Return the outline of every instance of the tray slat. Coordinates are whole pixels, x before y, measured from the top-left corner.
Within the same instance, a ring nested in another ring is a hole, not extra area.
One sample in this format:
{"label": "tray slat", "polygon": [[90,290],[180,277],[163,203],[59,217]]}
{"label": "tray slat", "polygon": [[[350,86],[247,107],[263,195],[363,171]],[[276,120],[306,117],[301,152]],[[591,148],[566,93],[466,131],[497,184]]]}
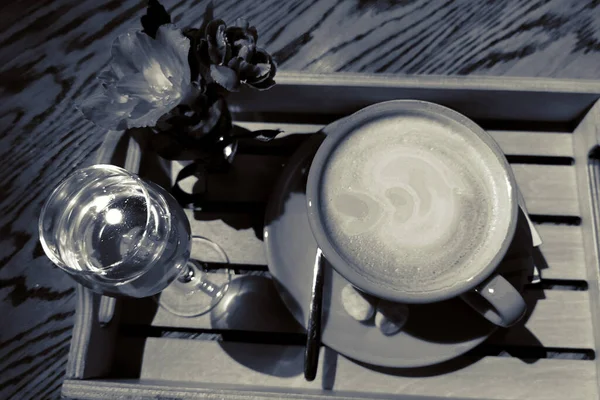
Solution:
{"label": "tray slat", "polygon": [[442,104],[475,119],[519,121],[570,122],[575,120],[597,100],[600,86],[596,81],[585,82],[578,80],[570,81],[549,79],[502,77],[420,76],[400,77],[391,75],[375,74],[368,75],[347,73],[319,74],[286,71],[276,76],[278,84],[258,101],[255,93],[247,89],[232,94],[228,99],[232,110],[259,114],[273,112],[303,114],[323,114],[346,115],[378,102],[400,99],[417,99]]}
{"label": "tray slat", "polygon": [[[67,380],[63,386],[63,394],[69,398],[79,399],[84,398],[92,400],[111,400],[120,399],[125,400],[140,399],[183,399],[206,400],[222,399],[235,400],[290,400],[294,399],[303,400],[320,400],[332,398],[339,400],[448,400],[445,396],[388,395],[367,393],[363,394],[340,392],[331,393],[331,391],[310,389],[297,389],[292,392],[283,388],[265,387],[251,387],[229,383],[210,384],[204,383],[187,383],[184,387],[180,381],[172,381],[141,379],[123,379],[83,380],[85,381]],[[452,400],[466,400],[464,397],[460,398],[452,396]]]}
{"label": "tray slat", "polygon": [[[128,326],[122,326],[115,356],[130,359],[141,357],[140,380],[118,382],[109,380],[65,381],[65,393],[90,398],[142,397],[193,398],[306,398],[395,397],[399,394],[435,395],[445,398],[542,399],[598,399],[598,360],[564,359],[587,349],[598,350],[598,315],[597,253],[590,209],[585,157],[591,145],[596,143],[599,109],[597,105],[574,133],[514,131],[489,131],[514,163],[513,168],[530,213],[538,215],[536,222],[562,220],[543,216],[582,216],[581,226],[543,223],[536,225],[544,242],[541,248],[542,274],[543,279],[588,281],[589,291],[542,290],[538,288],[527,292],[542,294],[525,326],[518,326],[494,336],[479,350],[490,351],[489,344],[519,346],[531,357],[535,346],[551,347],[550,359],[522,360],[515,357],[488,356],[452,371],[412,370],[400,374],[374,370],[355,363],[326,348],[321,356],[320,376],[312,383],[305,382],[301,372],[303,347],[231,342],[231,337],[223,342],[175,338],[190,333],[193,338],[206,329],[225,329],[207,316],[190,319],[178,318],[158,310],[153,318],[137,320],[147,326],[138,333],[160,332],[168,337],[128,337]],[[571,130],[575,122],[598,97],[597,89],[548,82],[534,87],[521,84],[472,80],[401,79],[333,77],[328,81],[323,78],[286,74],[275,89],[266,93],[264,101],[256,102],[250,92],[235,93],[229,100],[233,111],[252,120],[264,118],[270,121],[327,121],[337,113],[346,114],[375,101],[410,97],[435,101],[454,108],[474,118],[484,118],[486,126],[527,128],[527,123],[492,124],[490,120],[558,121],[560,129]],[[215,176],[209,183],[211,200],[217,201],[248,201],[243,210],[234,204],[229,204],[230,215],[187,210],[195,232],[213,239],[223,246],[233,263],[255,265],[255,269],[263,271],[266,262],[261,238],[262,209],[285,158],[302,139],[290,137],[297,133],[313,133],[323,125],[242,122],[238,124],[253,129],[281,128],[285,130],[284,140],[263,144],[243,144],[232,174]],[[136,300],[121,302],[112,327],[136,323]],[[83,364],[95,361],[96,352],[77,342],[74,353]],[[255,323],[247,331],[301,332],[296,325],[272,327]],[[237,336],[239,340],[250,341],[255,337],[272,344],[274,335]],[[146,343],[143,352],[135,353],[127,342]],[[466,362],[472,355],[451,361],[452,365]],[[118,361],[109,374],[118,378]],[[572,157],[576,159],[576,165],[567,165]],[[227,329],[246,329],[242,324]],[[84,373],[69,376],[89,377]]]}
{"label": "tray slat", "polygon": [[554,215],[563,215],[576,216],[580,215],[578,200],[577,186],[575,176],[575,166],[543,165],[511,164],[514,173],[519,187],[526,201],[527,207],[530,214]]}
{"label": "tray slat", "polygon": [[[505,337],[493,341],[498,344],[525,346],[541,346],[554,348],[593,349],[594,343],[592,327],[590,319],[589,294],[584,291],[547,290],[542,293],[539,289],[529,290],[526,295],[532,302],[539,298],[532,314],[527,320],[525,326],[514,327],[506,332]],[[164,327],[187,328],[202,330],[215,329],[223,329],[223,324],[219,318],[209,314],[193,318],[178,317],[158,307],[151,322],[151,326]],[[292,318],[287,315],[266,318],[244,318],[239,316],[240,320],[234,326],[235,330],[266,332],[289,332],[296,333],[304,331],[295,323],[282,324],[281,321],[288,321]],[[123,308],[123,319],[132,324],[148,324],[147,316],[139,312],[139,303],[129,300]],[[257,304],[257,309],[247,305],[241,312],[258,315],[266,304]],[[280,307],[272,309],[280,313]]]}
{"label": "tray slat", "polygon": [[[511,164],[515,176],[520,189],[526,201],[530,214],[579,216],[579,209],[574,166],[556,165],[522,164]],[[208,177],[208,183],[209,191],[206,198],[210,201],[230,201],[234,199],[241,202],[266,202],[276,179],[288,157],[240,154],[227,174],[213,174]],[[183,166],[174,167],[174,172],[178,173]],[[194,183],[190,177],[190,185]],[[186,182],[181,182],[183,187]]]}
{"label": "tray slat", "polygon": [[[324,388],[342,392],[452,396],[470,398],[511,399],[587,399],[596,398],[598,394],[595,384],[595,364],[591,361],[560,360],[544,359],[523,361],[516,358],[486,357],[451,373],[433,370],[428,370],[432,376],[416,376],[418,371],[404,371],[407,376],[391,373],[381,373],[351,361],[330,351],[322,350],[318,375],[314,382],[306,382],[302,374],[302,360],[304,348],[300,346],[291,346],[230,343],[223,346],[218,342],[161,338],[148,338],[145,344],[144,359],[141,368],[141,379],[173,380],[200,383],[225,383],[232,382],[250,387],[276,387],[320,390]],[[165,360],[169,360],[169,368],[165,368]]]}
{"label": "tray slat", "polygon": [[[511,345],[534,346],[537,340],[543,347],[566,348],[593,349],[595,345],[591,320],[590,297],[588,292],[579,291],[546,290],[542,293],[544,298],[538,300],[532,314],[523,326],[519,325],[507,330],[501,339],[495,338],[490,342]],[[526,294],[526,298],[542,294],[540,290],[533,290]]]}
{"label": "tray slat", "polygon": [[538,262],[538,267],[542,268],[541,272],[542,278],[551,279],[586,280],[585,260],[583,246],[582,230],[580,226],[575,226],[551,224],[536,224],[536,228],[542,240],[542,244],[540,249],[548,268],[545,268],[544,262]]}
{"label": "tray slat", "polygon": [[[487,130],[500,146],[505,154],[512,155],[548,156],[559,157],[573,157],[573,151],[572,134],[568,132],[517,131],[501,130]],[[283,131],[279,137],[281,138],[292,135],[300,135],[318,132],[326,125],[318,124],[307,124],[276,122],[260,122],[236,121],[235,125],[254,131],[259,130],[266,129],[270,130],[279,129]]]}
{"label": "tray slat", "polygon": [[[192,225],[192,230],[197,234],[218,241],[227,254],[231,262],[235,264],[267,265],[262,240],[257,237],[254,226],[259,232],[262,225],[262,219],[245,214],[218,214],[200,213],[196,214],[190,210],[185,210]],[[535,224],[543,242],[541,251],[548,268],[541,264],[543,278],[553,279],[584,280],[586,276],[582,243],[582,234],[579,226],[547,224]]]}
{"label": "tray slat", "polygon": [[[574,131],[573,137],[577,183],[578,191],[580,195],[581,222],[584,252],[587,270],[587,277],[591,302],[591,321],[594,329],[595,346],[596,352],[600,351],[600,260],[598,252],[599,208],[598,196],[599,190],[595,182],[598,175],[598,169],[590,165],[590,151],[599,147],[600,107],[600,101],[596,101]],[[596,357],[597,372],[596,377],[596,386],[600,388],[600,374],[598,369],[600,365],[600,357]]]}
{"label": "tray slat", "polygon": [[559,157],[573,157],[572,135],[568,133],[540,132],[514,131],[488,131],[501,147],[505,154],[512,155],[552,156]]}

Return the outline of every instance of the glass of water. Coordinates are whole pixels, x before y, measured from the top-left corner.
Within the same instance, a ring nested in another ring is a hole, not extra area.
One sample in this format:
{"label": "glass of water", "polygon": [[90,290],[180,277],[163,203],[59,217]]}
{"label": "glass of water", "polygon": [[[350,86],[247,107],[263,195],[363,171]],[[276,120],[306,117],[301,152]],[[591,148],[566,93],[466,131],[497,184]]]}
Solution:
{"label": "glass of water", "polygon": [[47,256],[59,267],[71,275],[76,281],[98,293],[114,296],[147,297],[159,294],[159,304],[174,314],[185,316],[193,316],[205,313],[214,307],[227,290],[230,280],[230,272],[210,274],[206,272],[207,263],[229,263],[226,254],[217,244],[205,238],[191,235],[190,225],[185,213],[173,197],[161,187],[113,165],[96,165],[75,171],[53,191],[43,207],[39,221],[40,241]]}

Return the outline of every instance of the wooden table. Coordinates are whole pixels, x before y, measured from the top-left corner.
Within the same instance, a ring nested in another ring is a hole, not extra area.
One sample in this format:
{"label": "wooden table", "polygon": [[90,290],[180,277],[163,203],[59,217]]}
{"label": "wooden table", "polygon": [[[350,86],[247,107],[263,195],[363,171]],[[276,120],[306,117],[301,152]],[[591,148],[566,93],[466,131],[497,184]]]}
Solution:
{"label": "wooden table", "polygon": [[[70,172],[86,163],[103,140],[104,132],[83,119],[72,105],[96,89],[95,75],[108,63],[110,44],[115,36],[139,25],[139,17],[144,13],[145,1],[130,0],[96,1],[55,0],[49,1],[7,1],[0,6],[4,23],[0,30],[0,122],[0,158],[3,167],[0,179],[0,398],[29,399],[58,398],[69,348],[74,312],[74,283],[45,257],[38,241],[37,219],[42,203],[59,181]],[[600,75],[600,3],[594,0],[514,1],[501,2],[356,0],[270,1],[227,0],[215,3],[214,15],[229,22],[240,16],[247,16],[260,32],[260,43],[273,53],[282,69],[321,72],[341,71],[410,74],[466,74],[597,79]],[[163,0],[179,26],[200,23],[207,1],[179,1]]]}

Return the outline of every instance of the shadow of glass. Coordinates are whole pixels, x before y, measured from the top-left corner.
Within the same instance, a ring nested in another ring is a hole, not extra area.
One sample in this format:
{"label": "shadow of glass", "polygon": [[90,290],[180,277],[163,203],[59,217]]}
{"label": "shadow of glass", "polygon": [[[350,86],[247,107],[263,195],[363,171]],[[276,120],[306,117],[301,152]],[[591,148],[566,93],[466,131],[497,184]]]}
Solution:
{"label": "shadow of glass", "polygon": [[268,375],[280,377],[292,377],[297,376],[303,373],[304,346],[252,344],[252,346],[246,346],[242,344],[233,342],[219,342],[221,348],[234,360],[244,366],[258,372]]}
{"label": "shadow of glass", "polygon": [[301,332],[302,329],[280,298],[272,280],[268,277],[252,275],[238,275],[231,282],[229,288],[221,301],[211,311],[211,325],[214,329],[293,333]]}
{"label": "shadow of glass", "polygon": [[[280,298],[291,314],[294,318],[300,329],[305,330],[305,328],[301,326],[299,322],[305,320],[302,308],[286,287],[276,279],[272,278],[273,285],[277,290],[278,294],[278,298]],[[324,292],[324,297],[326,296],[326,292]]]}
{"label": "shadow of glass", "polygon": [[[241,346],[240,343],[223,341],[218,344],[231,357],[243,365],[260,372],[271,375],[285,377],[295,376],[301,374],[303,370],[302,366],[304,347],[299,345],[304,339],[303,330],[290,313],[279,296],[272,280],[263,276],[243,275],[233,279],[227,292],[224,297],[210,313],[212,329],[253,332],[246,337],[253,338],[256,343],[251,346]],[[268,345],[259,343],[268,340]]]}

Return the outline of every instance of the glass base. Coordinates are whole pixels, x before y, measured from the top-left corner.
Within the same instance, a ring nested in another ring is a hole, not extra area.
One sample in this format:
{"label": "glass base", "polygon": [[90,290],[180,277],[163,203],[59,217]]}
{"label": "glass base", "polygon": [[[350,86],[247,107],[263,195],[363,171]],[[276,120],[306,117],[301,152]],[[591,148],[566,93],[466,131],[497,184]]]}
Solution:
{"label": "glass base", "polygon": [[198,236],[192,236],[191,257],[184,267],[179,277],[158,295],[158,301],[159,305],[175,315],[186,317],[192,317],[204,314],[212,310],[220,301],[228,289],[231,279],[230,269],[224,268],[216,269],[208,267],[210,263],[227,264],[229,261],[223,249],[215,243],[205,238]]}

